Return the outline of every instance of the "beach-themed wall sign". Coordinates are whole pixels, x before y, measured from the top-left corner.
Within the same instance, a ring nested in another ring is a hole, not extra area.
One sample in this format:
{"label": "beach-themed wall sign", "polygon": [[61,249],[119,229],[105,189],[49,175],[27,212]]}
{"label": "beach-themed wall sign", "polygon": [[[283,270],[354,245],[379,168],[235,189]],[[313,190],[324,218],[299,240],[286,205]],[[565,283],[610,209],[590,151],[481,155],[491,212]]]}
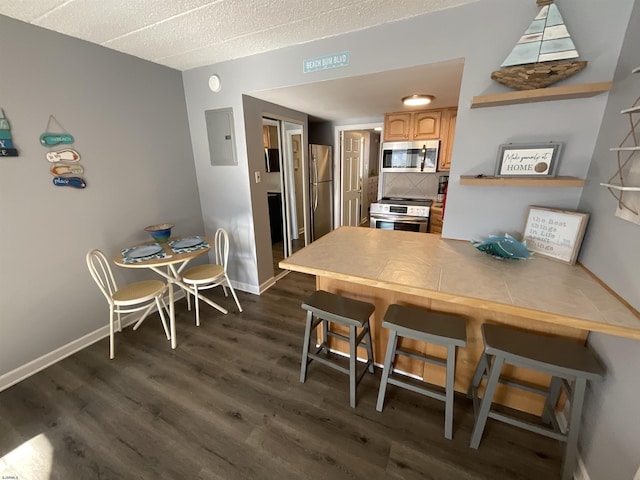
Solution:
{"label": "beach-themed wall sign", "polygon": [[535,177],[554,176],[560,153],[562,144],[555,142],[547,143],[525,144],[506,144],[500,145],[499,149],[495,175],[499,177],[511,177],[520,176]]}
{"label": "beach-themed wall sign", "polygon": [[5,117],[3,109],[0,108],[0,157],[13,157],[18,156],[18,152],[13,143],[11,134],[9,121]]}
{"label": "beach-themed wall sign", "polygon": [[522,239],[526,242],[526,248],[539,255],[545,256],[565,263],[574,264],[577,258],[590,214],[572,211],[568,211],[536,206],[529,206]]}
{"label": "beach-themed wall sign", "polygon": [[[76,149],[71,147],[75,140],[73,136],[66,131],[53,115],[50,115],[45,132],[40,135],[40,143],[51,150],[45,154],[46,160],[51,164],[50,169],[50,173],[54,175],[53,182],[54,186],[63,186],[81,189],[86,188],[86,181],[80,175],[84,175],[84,167],[78,163],[80,160],[80,155]],[[58,132],[51,130],[54,123],[58,125],[55,128]]]}

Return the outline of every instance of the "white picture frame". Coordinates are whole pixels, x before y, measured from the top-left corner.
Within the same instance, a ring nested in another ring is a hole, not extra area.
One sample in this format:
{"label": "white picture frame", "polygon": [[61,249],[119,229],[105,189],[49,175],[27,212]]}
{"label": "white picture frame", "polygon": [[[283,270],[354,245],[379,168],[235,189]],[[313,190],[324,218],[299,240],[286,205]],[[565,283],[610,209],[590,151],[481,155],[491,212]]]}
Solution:
{"label": "white picture frame", "polygon": [[554,177],[562,146],[560,142],[549,142],[547,143],[513,144],[502,144],[499,148],[495,174],[496,177]]}
{"label": "white picture frame", "polygon": [[522,237],[528,249],[538,255],[544,256],[561,262],[573,265],[576,261],[584,235],[589,217],[589,213],[584,213],[529,205]]}

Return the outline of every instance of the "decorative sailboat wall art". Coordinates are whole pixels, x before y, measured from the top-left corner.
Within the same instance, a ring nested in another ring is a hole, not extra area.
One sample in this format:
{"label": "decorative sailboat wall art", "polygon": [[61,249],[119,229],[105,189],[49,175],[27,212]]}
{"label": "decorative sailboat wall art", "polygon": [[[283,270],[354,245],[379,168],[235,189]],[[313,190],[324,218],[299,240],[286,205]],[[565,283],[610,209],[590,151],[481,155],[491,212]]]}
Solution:
{"label": "decorative sailboat wall art", "polygon": [[537,4],[542,7],[540,11],[501,66],[500,70],[492,71],[491,78],[509,87],[524,90],[543,88],[573,75],[586,68],[587,62],[578,60],[579,54],[564,23],[563,18],[557,6],[550,0],[537,0]]}

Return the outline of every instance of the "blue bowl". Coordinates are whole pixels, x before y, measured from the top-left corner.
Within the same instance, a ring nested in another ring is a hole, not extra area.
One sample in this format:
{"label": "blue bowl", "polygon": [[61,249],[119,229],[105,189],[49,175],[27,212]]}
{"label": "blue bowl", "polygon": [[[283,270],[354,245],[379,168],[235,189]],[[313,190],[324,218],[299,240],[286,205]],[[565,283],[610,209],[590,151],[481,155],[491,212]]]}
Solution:
{"label": "blue bowl", "polygon": [[170,238],[171,234],[171,230],[174,225],[166,223],[164,224],[160,224],[148,226],[144,230],[150,233],[153,239],[158,242],[164,243]]}

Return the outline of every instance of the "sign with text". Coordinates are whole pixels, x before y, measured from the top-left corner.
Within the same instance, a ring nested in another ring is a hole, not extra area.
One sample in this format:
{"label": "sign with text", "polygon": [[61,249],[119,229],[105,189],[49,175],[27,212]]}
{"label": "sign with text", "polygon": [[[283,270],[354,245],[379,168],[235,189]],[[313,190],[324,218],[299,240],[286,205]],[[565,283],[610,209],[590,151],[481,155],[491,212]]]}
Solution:
{"label": "sign with text", "polygon": [[524,145],[506,144],[500,146],[496,171],[496,176],[504,177],[507,176],[553,176],[554,174],[561,145],[560,143],[546,143],[544,144],[528,144]]}
{"label": "sign with text", "polygon": [[333,54],[303,60],[303,73],[308,73],[333,68],[348,66],[349,64],[349,52],[342,52]]}
{"label": "sign with text", "polygon": [[570,264],[575,263],[585,230],[589,214],[577,212],[530,206],[529,209],[523,234],[523,238],[529,250],[538,254]]}

